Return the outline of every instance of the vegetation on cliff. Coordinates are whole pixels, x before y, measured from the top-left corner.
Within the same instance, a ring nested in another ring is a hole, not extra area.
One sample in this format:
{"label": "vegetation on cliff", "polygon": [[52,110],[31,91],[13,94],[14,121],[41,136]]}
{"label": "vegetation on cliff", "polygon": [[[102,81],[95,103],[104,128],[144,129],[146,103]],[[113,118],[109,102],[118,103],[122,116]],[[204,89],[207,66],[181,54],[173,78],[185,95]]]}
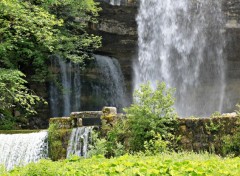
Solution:
{"label": "vegetation on cliff", "polygon": [[[86,28],[89,22],[95,23],[99,9],[93,0],[43,0],[1,0],[0,3],[0,82],[0,91],[1,103],[0,110],[1,116],[8,117],[13,117],[13,113],[14,109],[20,109],[29,112],[34,112],[34,105],[40,98],[32,93],[30,93],[29,86],[26,80],[31,81],[39,81],[44,82],[48,78],[47,65],[50,62],[51,56],[60,56],[83,64],[85,59],[89,59],[94,49],[98,48],[101,44],[101,38],[87,33]],[[17,89],[11,92],[6,90]]]}

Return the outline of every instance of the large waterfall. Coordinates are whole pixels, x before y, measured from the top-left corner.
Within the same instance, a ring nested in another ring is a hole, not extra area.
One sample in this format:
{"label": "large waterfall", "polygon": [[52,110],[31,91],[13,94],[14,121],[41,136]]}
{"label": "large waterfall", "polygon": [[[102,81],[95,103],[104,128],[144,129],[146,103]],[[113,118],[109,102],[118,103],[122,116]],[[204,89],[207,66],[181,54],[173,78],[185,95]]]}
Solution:
{"label": "large waterfall", "polygon": [[36,162],[41,159],[43,158],[47,158],[48,154],[47,133],[47,131],[42,131],[37,133],[21,134],[0,134],[0,164],[6,165],[5,166],[7,170],[12,170],[14,166],[24,165],[29,163],[32,162]]}
{"label": "large waterfall", "polygon": [[223,50],[225,45],[224,34],[224,17],[221,8],[222,0],[195,0],[197,1],[185,0],[178,1],[174,0],[140,0],[140,6],[139,13],[137,17],[139,41],[138,63],[135,64],[135,89],[141,84],[149,81],[154,88],[158,81],[164,81],[170,87],[176,88],[176,100],[175,107],[180,116],[198,115],[203,116],[208,115],[215,111],[222,111],[225,85],[225,76],[224,57]]}
{"label": "large waterfall", "polygon": [[120,66],[118,62],[115,58],[111,58],[106,56],[94,55],[95,59],[89,64],[87,69],[81,69],[79,65],[73,63],[59,58],[55,58],[52,60],[51,67],[52,75],[55,81],[50,83],[50,99],[51,115],[54,117],[69,116],[71,112],[75,111],[86,110],[100,110],[104,106],[115,106],[120,109],[126,105],[125,98],[125,87],[124,78]]}

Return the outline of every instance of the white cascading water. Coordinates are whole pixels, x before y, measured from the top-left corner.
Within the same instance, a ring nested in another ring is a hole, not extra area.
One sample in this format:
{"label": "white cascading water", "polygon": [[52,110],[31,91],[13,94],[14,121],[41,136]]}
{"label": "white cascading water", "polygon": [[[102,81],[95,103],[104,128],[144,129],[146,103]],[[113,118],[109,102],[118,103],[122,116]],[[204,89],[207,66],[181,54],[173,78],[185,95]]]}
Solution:
{"label": "white cascading water", "polygon": [[80,98],[81,96],[81,85],[80,68],[78,64],[74,64],[70,62],[68,62],[60,58],[54,58],[52,61],[51,65],[53,69],[54,69],[58,68],[59,70],[60,79],[58,79],[62,82],[51,82],[50,87],[50,101],[51,113],[52,117],[69,116],[71,112],[75,112],[80,110],[81,102]]}
{"label": "white cascading water", "polygon": [[112,5],[116,5],[120,6],[121,4],[121,0],[110,0],[110,4]]}
{"label": "white cascading water", "polygon": [[[87,90],[83,89],[81,92],[82,84],[86,84],[90,80],[85,80],[86,78],[85,72],[81,72],[81,68],[76,64],[64,60],[60,58],[56,58],[52,59],[51,68],[56,81],[50,83],[50,101],[51,113],[52,117],[69,116],[71,112],[75,112],[86,109],[81,107],[81,96],[85,96],[90,94],[91,98],[96,100],[96,106],[94,103],[90,102],[91,105],[89,110],[98,110],[104,106],[115,106],[120,109],[126,106],[125,95],[125,87],[124,78],[119,64],[116,59],[105,56],[98,55],[94,55],[95,58],[94,69],[97,70],[97,80],[96,80],[88,85]],[[87,108],[86,102],[83,107]],[[82,73],[83,78],[80,77]]]}
{"label": "white cascading water", "polygon": [[224,16],[222,10],[222,0],[198,0],[194,1],[188,0],[183,0],[179,1],[173,0],[140,0],[140,6],[139,13],[137,17],[139,41],[138,61],[135,65],[135,88],[138,88],[140,84],[150,82],[153,88],[156,87],[156,83],[163,81],[170,87],[176,88],[176,98],[175,107],[179,115],[183,117],[192,115],[205,116],[217,111],[222,112],[225,87],[225,76],[224,57],[223,50],[225,45],[224,32]]}
{"label": "white cascading water", "polygon": [[77,128],[72,129],[70,139],[67,150],[67,158],[68,158],[72,155],[82,156],[86,158],[87,156],[88,149],[90,137],[93,127],[79,127]]}
{"label": "white cascading water", "polygon": [[100,78],[101,76],[101,79],[105,80],[105,85],[100,87],[98,85],[94,87],[94,92],[99,92],[105,99],[105,104],[102,106],[112,106],[116,107],[120,110],[122,108],[126,106],[125,89],[125,84],[124,79],[119,62],[114,58],[106,57],[108,56],[95,55],[96,60],[96,64],[99,70],[100,70],[99,75]]}
{"label": "white cascading water", "polygon": [[41,132],[25,134],[0,134],[0,164],[2,164],[6,167],[7,171],[13,169],[15,165],[16,166],[25,165],[31,162],[36,162],[41,159],[43,158],[47,158],[48,156],[48,150],[47,135],[48,137],[47,131],[41,131]]}

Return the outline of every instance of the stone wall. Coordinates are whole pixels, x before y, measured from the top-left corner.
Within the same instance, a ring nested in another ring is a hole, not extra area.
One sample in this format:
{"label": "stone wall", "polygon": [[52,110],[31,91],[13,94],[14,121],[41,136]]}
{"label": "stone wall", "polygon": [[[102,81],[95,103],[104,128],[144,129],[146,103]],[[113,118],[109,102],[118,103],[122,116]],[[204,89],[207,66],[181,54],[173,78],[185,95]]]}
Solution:
{"label": "stone wall", "polygon": [[179,119],[179,128],[177,134],[178,135],[179,135],[181,139],[180,138],[179,144],[183,150],[192,151],[197,151],[195,152],[204,151],[215,152],[219,154],[222,154],[223,141],[223,136],[228,135],[233,135],[236,131],[236,130],[240,128],[240,117],[236,116],[221,116],[223,117],[205,118],[191,118]]}
{"label": "stone wall", "polygon": [[[180,149],[187,151],[193,151],[198,152],[202,151],[215,152],[218,154],[222,154],[223,144],[223,137],[227,135],[234,135],[236,131],[240,129],[240,116],[237,116],[236,113],[232,113],[228,114],[224,114],[221,116],[216,116],[209,118],[178,118],[178,127],[176,131],[176,136],[181,138],[178,143]],[[58,129],[70,129],[74,127],[80,127],[86,125],[82,124],[83,121],[92,117],[94,118],[90,125],[93,126],[100,126],[102,123],[94,123],[94,120],[98,122],[103,119],[108,121],[108,119],[102,117],[110,117],[119,118],[124,116],[115,112],[105,112],[106,108],[102,111],[104,112],[99,111],[95,111],[89,112],[90,111],[76,112],[71,114],[71,117],[67,118],[66,117],[60,118],[54,118],[50,119],[50,124],[56,124]]]}

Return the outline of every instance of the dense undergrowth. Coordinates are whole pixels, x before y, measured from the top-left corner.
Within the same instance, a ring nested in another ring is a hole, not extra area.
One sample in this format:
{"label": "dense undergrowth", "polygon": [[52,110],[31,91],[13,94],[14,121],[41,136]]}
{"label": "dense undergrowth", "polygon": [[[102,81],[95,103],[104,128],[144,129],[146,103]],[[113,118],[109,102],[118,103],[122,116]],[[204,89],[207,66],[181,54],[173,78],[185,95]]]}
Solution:
{"label": "dense undergrowth", "polygon": [[172,153],[170,154],[164,153],[154,156],[134,155],[136,156],[126,155],[115,158],[107,159],[101,156],[88,159],[82,159],[78,157],[73,157],[69,159],[55,162],[48,160],[42,160],[37,163],[32,163],[24,167],[16,168],[8,173],[0,170],[0,175],[7,176],[13,176],[20,175],[18,176],[32,175],[36,176],[77,175],[85,175],[89,176],[94,175],[94,176],[107,175],[125,175],[129,176],[134,175],[172,175],[176,176],[189,175],[198,175],[219,176],[230,175],[234,176],[238,176],[240,172],[240,157],[230,158],[222,158],[216,155],[205,154],[183,153]]}

